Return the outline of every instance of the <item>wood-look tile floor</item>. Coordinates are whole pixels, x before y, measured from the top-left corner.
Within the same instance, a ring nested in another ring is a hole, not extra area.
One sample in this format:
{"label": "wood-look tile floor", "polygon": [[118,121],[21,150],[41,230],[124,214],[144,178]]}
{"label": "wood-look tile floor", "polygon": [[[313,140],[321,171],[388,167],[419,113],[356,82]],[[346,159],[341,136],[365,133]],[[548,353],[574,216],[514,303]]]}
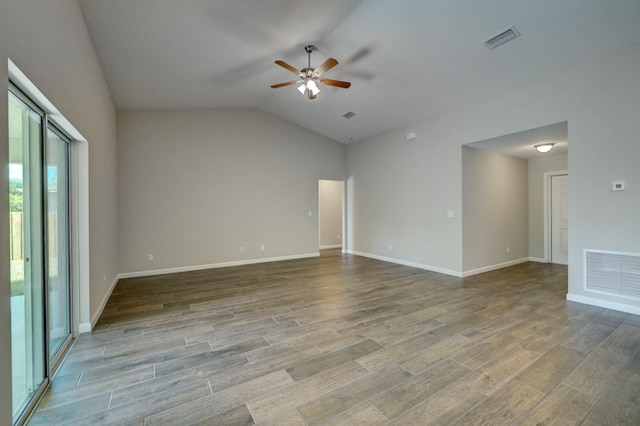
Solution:
{"label": "wood-look tile floor", "polygon": [[256,424],[266,425],[359,424],[421,425],[426,424],[587,424],[640,424],[640,317],[566,301],[567,267],[555,265],[528,263],[463,279],[332,251],[317,258],[123,280],[118,283],[94,332],[80,335],[29,424],[129,425]]}

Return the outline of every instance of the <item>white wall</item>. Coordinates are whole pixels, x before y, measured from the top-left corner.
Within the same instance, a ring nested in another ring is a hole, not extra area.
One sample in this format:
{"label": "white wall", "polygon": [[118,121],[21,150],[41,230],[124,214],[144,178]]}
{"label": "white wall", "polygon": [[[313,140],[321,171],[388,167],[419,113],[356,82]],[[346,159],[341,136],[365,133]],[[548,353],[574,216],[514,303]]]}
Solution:
{"label": "white wall", "polygon": [[[348,217],[357,227],[353,241],[349,241],[349,250],[378,255],[388,255],[385,245],[393,242],[394,257],[428,266],[462,272],[462,222],[459,214],[462,202],[460,145],[568,120],[570,150],[567,163],[571,174],[569,190],[569,218],[571,229],[569,240],[569,298],[591,297],[590,303],[620,303],[628,309],[640,309],[640,301],[590,294],[583,290],[583,249],[590,248],[640,253],[640,227],[637,220],[640,210],[640,169],[637,165],[640,149],[640,43],[550,75],[532,83],[511,88],[487,100],[406,126],[349,146],[347,155],[350,187],[355,189]],[[628,191],[614,193],[610,191],[611,181],[619,179],[628,181]],[[404,142],[405,133],[416,131],[416,140]],[[447,209],[458,213],[454,218],[446,218]]]}
{"label": "white wall", "polygon": [[463,238],[463,270],[465,274],[489,270],[510,262],[521,261],[528,258],[528,165],[526,160],[494,152],[463,146],[462,151],[462,208]]}
{"label": "white wall", "polygon": [[343,181],[319,180],[319,208],[320,230],[320,248],[328,248],[341,247],[342,243],[342,239],[343,191],[344,185]]}
{"label": "white wall", "polygon": [[563,171],[567,170],[567,155],[550,155],[529,160],[529,182],[528,186],[529,198],[529,257],[533,258],[539,261],[544,260],[544,176],[545,172]]}
{"label": "white wall", "polygon": [[[317,255],[319,246],[318,227],[318,179],[344,180],[346,163],[344,146],[256,109],[216,109],[185,111],[118,111],[118,155],[120,264],[122,273],[129,274],[197,267],[224,263],[297,256]],[[153,254],[154,260],[148,261],[148,254]]]}
{"label": "white wall", "polygon": [[[6,93],[8,77],[7,63],[10,58],[60,111],[88,140],[89,217],[90,249],[88,280],[80,283],[82,305],[80,322],[88,323],[106,296],[118,273],[117,242],[115,110],[102,73],[86,30],[83,18],[75,0],[42,1],[36,0],[0,1],[0,80]],[[3,243],[0,248],[0,374],[0,424],[11,424],[10,347],[10,316],[8,244],[5,236],[8,229],[8,186],[6,173],[0,173],[0,225]],[[6,102],[0,102],[0,169],[7,171],[7,111]]]}
{"label": "white wall", "polygon": [[[459,273],[462,269],[462,249],[460,144],[453,146],[446,141],[459,123],[445,121],[427,121],[403,128],[394,130],[347,147],[348,181],[347,195],[348,199],[347,244],[346,251],[422,267],[447,273]],[[406,142],[406,133],[416,131],[417,138]],[[447,211],[453,211],[454,217],[448,218]],[[463,142],[472,142],[474,138],[470,137]]]}

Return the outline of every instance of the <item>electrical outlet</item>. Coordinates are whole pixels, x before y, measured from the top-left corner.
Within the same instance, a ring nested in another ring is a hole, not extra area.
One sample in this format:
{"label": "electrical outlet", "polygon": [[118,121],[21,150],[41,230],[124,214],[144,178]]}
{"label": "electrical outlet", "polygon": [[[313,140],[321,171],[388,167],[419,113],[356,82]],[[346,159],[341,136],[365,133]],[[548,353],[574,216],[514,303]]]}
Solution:
{"label": "electrical outlet", "polygon": [[244,252],[244,248],[242,245],[240,248],[240,252]]}
{"label": "electrical outlet", "polygon": [[390,244],[388,247],[389,251],[392,251],[393,250],[393,246]]}
{"label": "electrical outlet", "polygon": [[261,251],[264,251],[265,250],[265,246],[263,245],[260,246]]}
{"label": "electrical outlet", "polygon": [[338,240],[340,240],[341,236],[339,233],[336,238]]}
{"label": "electrical outlet", "polygon": [[154,261],[154,256],[153,254],[149,254],[148,257],[148,261]]}
{"label": "electrical outlet", "polygon": [[509,253],[511,252],[511,249],[508,245],[506,248],[506,252]]}

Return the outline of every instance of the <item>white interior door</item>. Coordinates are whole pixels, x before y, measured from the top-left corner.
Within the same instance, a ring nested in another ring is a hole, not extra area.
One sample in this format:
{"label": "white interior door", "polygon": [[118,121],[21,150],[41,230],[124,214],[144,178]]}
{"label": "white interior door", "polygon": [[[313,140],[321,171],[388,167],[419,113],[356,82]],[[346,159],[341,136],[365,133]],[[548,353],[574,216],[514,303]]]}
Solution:
{"label": "white interior door", "polygon": [[551,263],[555,263],[568,265],[568,175],[555,175],[551,177]]}

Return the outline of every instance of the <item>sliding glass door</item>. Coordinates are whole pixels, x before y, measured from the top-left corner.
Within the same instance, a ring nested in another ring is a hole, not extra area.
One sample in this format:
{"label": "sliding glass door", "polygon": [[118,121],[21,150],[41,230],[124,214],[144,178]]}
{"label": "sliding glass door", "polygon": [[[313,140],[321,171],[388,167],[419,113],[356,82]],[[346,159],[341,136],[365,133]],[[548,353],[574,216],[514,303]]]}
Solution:
{"label": "sliding glass door", "polygon": [[44,316],[45,311],[42,213],[42,188],[41,157],[43,117],[33,108],[10,92],[9,99],[10,209],[11,303],[12,363],[12,375],[13,415],[16,420],[43,386],[46,379],[45,325]]}
{"label": "sliding glass door", "polygon": [[70,301],[69,216],[69,201],[68,184],[69,180],[68,165],[69,141],[64,138],[62,134],[49,126],[47,130],[47,135],[45,147],[45,170],[46,197],[45,201],[47,214],[46,223],[46,278],[48,290],[48,310],[49,356],[54,368],[57,366],[60,350],[71,337]]}
{"label": "sliding glass door", "polygon": [[22,422],[45,387],[71,341],[71,316],[69,176],[69,139],[46,120],[47,116],[17,90],[9,92],[10,220],[11,292],[12,402],[14,422]]}

